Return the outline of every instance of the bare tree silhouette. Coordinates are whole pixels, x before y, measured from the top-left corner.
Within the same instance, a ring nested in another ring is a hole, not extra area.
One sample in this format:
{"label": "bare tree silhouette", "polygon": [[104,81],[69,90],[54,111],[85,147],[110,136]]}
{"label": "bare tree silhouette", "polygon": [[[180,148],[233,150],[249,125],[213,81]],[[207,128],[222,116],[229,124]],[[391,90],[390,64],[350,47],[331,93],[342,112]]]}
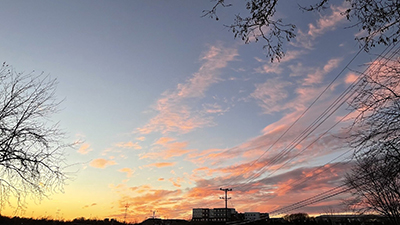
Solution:
{"label": "bare tree silhouette", "polygon": [[397,50],[390,56],[384,60],[373,62],[373,69],[366,74],[361,74],[362,79],[357,89],[357,92],[350,104],[357,112],[357,116],[350,128],[349,137],[350,146],[355,149],[354,156],[356,160],[356,164],[351,172],[347,174],[346,183],[352,190],[353,198],[346,201],[346,204],[358,212],[374,211],[390,218],[394,224],[400,224],[400,84],[400,57]]}
{"label": "bare tree silhouette", "polygon": [[363,214],[367,212],[377,212],[390,219],[393,224],[400,224],[400,172],[398,167],[398,163],[394,158],[388,159],[385,155],[368,155],[357,159],[356,165],[351,172],[346,175],[346,182],[351,188],[352,198],[347,199],[345,202],[353,211]]}
{"label": "bare tree silhouette", "polygon": [[54,123],[50,118],[56,112],[60,102],[55,99],[56,80],[42,74],[37,75],[33,72],[28,74],[16,73],[12,67],[3,63],[0,69],[0,201],[1,207],[8,205],[18,209],[24,206],[27,196],[30,196],[38,201],[52,192],[62,190],[64,182],[67,177],[63,171],[64,161],[64,150],[67,145],[63,143],[63,133],[59,128],[58,123]]}
{"label": "bare tree silhouette", "polygon": [[357,93],[350,103],[350,106],[357,111],[357,116],[350,128],[350,135],[349,139],[351,147],[355,149],[355,155],[359,157],[379,154],[383,154],[388,158],[392,158],[396,159],[400,166],[400,57],[397,51],[390,58],[383,61],[377,61],[373,62],[373,69],[366,74],[361,74],[362,79],[357,89]]}
{"label": "bare tree silhouette", "polygon": [[[277,8],[279,4],[279,0],[247,0],[245,7],[248,13],[244,15],[236,14],[232,25],[226,25],[233,33],[235,38],[241,38],[246,44],[252,41],[256,42],[261,40],[265,43],[263,48],[267,50],[267,56],[272,61],[275,59],[279,61],[285,54],[284,42],[289,42],[296,37],[296,23],[284,22],[283,19],[276,17]],[[389,44],[397,41],[400,30],[400,5],[399,1],[387,0],[344,0],[348,3],[344,7],[341,13],[353,24],[351,26],[358,27],[362,35],[356,38],[366,51],[378,44]],[[218,20],[217,9],[232,6],[229,0],[215,0],[215,4],[211,9],[203,11],[204,15]],[[305,11],[322,11],[330,6],[330,0],[318,0],[315,4],[307,6],[299,6],[299,9]],[[310,4],[307,0],[303,4]],[[290,16],[284,19],[290,20]],[[296,1],[291,4],[298,4]]]}

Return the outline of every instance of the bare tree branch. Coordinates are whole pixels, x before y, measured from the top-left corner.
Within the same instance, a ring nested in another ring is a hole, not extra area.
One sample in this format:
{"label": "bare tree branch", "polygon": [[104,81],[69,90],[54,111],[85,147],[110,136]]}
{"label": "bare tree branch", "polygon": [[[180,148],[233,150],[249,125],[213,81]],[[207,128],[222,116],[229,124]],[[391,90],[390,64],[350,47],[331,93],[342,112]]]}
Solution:
{"label": "bare tree branch", "polygon": [[[283,23],[282,19],[274,17],[277,9],[278,0],[246,0],[246,8],[248,15],[244,16],[237,14],[232,24],[227,26],[234,33],[234,37],[242,39],[245,43],[254,42],[261,40],[265,43],[263,48],[267,50],[267,56],[272,61],[275,59],[279,61],[285,54],[284,44],[292,39],[296,37],[296,24],[288,23]],[[360,42],[360,47],[367,51],[379,44],[387,45],[398,41],[398,37],[400,33],[400,1],[396,0],[344,0],[348,3],[342,13],[352,24],[350,27],[358,27],[361,35],[355,38]],[[311,12],[314,11],[322,12],[330,7],[331,2],[338,5],[338,1],[318,0],[314,3],[306,7],[299,5],[300,10]],[[217,20],[220,18],[217,15],[217,9],[232,6],[229,0],[216,0],[211,10],[203,10],[203,16],[208,16]],[[303,4],[310,4],[307,0]]]}
{"label": "bare tree branch", "polygon": [[51,122],[51,116],[58,111],[59,101],[55,99],[56,80],[42,74],[36,75],[33,73],[27,74],[17,73],[9,66],[4,63],[0,69],[0,202],[0,207],[4,207],[6,203],[11,206],[11,199],[16,198],[16,209],[20,208],[24,206],[25,200],[28,195],[39,200],[51,193],[55,191],[62,191],[64,182],[68,178],[62,169],[65,167],[64,156],[64,149],[70,145],[63,142],[64,134],[60,129],[57,123]]}
{"label": "bare tree branch", "polygon": [[354,148],[354,157],[356,161],[356,165],[346,178],[346,184],[352,189],[353,198],[347,201],[348,206],[360,213],[371,212],[377,212],[389,218],[395,224],[400,224],[400,59],[399,52],[395,51],[390,57],[382,61],[373,62],[373,68],[366,73],[361,73],[362,80],[357,88],[353,99],[349,104],[359,114],[349,128],[349,139],[350,146]]}

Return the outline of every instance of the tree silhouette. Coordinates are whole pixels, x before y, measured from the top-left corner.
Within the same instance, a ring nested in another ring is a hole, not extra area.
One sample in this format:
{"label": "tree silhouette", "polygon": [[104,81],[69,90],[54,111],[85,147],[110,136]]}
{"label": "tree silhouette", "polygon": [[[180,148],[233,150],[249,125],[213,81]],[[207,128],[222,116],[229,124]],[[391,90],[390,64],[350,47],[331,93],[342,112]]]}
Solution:
{"label": "tree silhouette", "polygon": [[[246,43],[262,40],[266,44],[262,47],[267,50],[267,56],[272,61],[275,59],[280,60],[284,55],[284,43],[290,41],[296,37],[296,23],[284,22],[283,19],[276,17],[277,7],[280,0],[247,0],[246,5],[247,15],[236,14],[232,25],[226,25],[233,33],[235,38],[240,38]],[[358,27],[362,35],[356,38],[360,42],[362,47],[367,51],[377,44],[389,44],[397,41],[400,30],[400,2],[395,0],[345,0],[345,5],[342,13],[348,20],[352,22],[352,26]],[[215,0],[214,6],[209,10],[203,10],[204,15],[218,20],[217,9],[232,6],[229,0]],[[299,6],[299,9],[305,11],[322,11],[330,6],[330,0],[318,0],[314,5],[304,6]],[[309,1],[304,1],[304,4],[310,4]],[[296,1],[291,4],[298,4]],[[287,20],[290,20],[290,16],[288,16]]]}
{"label": "tree silhouette", "polygon": [[357,116],[350,128],[349,145],[355,149],[354,156],[356,160],[356,164],[352,171],[346,176],[346,184],[351,187],[354,198],[346,202],[354,209],[362,212],[372,210],[388,217],[396,224],[400,224],[400,107],[400,57],[397,50],[392,55],[388,56],[385,60],[373,62],[371,71],[362,75],[355,96],[350,103],[351,107],[356,110]]}
{"label": "tree silhouette", "polygon": [[[62,190],[63,184],[67,177],[63,170],[64,157],[63,150],[67,145],[62,142],[63,134],[59,128],[58,123],[51,122],[51,117],[57,110],[59,103],[55,98],[56,80],[42,74],[38,75],[32,73],[24,75],[23,73],[16,73],[12,67],[3,63],[0,69],[0,200],[1,208],[6,205],[13,206],[17,208],[23,207],[27,196],[29,195],[35,199],[41,199],[53,191]],[[16,205],[10,203],[16,201]]]}
{"label": "tree silhouette", "polygon": [[351,147],[355,148],[355,156],[359,157],[373,155],[382,154],[389,159],[394,159],[398,162],[400,167],[400,74],[400,55],[397,53],[389,58],[382,61],[373,62],[373,68],[366,74],[361,74],[361,78],[355,96],[349,104],[358,113],[350,129],[350,135],[349,139]]}
{"label": "tree silhouette", "polygon": [[356,165],[351,172],[346,175],[346,183],[353,188],[351,192],[353,197],[345,201],[345,202],[352,210],[363,214],[367,212],[377,212],[390,219],[393,224],[400,224],[400,171],[398,167],[398,162],[393,158],[387,158],[382,154],[380,155],[368,155],[358,159]]}
{"label": "tree silhouette", "polygon": [[306,213],[293,213],[295,214],[290,214],[286,215],[283,217],[286,221],[298,224],[302,224],[308,222],[310,218],[308,214]]}

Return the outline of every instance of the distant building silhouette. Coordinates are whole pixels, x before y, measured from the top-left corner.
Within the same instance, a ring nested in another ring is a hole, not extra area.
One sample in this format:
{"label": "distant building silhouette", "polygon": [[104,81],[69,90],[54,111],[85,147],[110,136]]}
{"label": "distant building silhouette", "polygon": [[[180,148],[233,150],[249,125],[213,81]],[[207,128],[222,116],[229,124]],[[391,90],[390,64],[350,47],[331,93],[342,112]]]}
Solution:
{"label": "distant building silhouette", "polygon": [[382,224],[389,224],[389,219],[378,215],[321,215],[316,217],[315,218],[317,222],[322,222],[329,223],[333,225],[338,225],[357,224],[377,224],[375,225]]}
{"label": "distant building silhouette", "polygon": [[264,219],[268,219],[269,218],[269,214],[268,213],[252,212],[244,212],[244,220],[247,221],[255,221]]}
{"label": "distant building silhouette", "polygon": [[140,223],[142,225],[188,225],[189,223],[188,221],[180,219],[167,219],[153,218],[149,218]]}
{"label": "distant building silhouette", "polygon": [[[226,208],[228,209],[222,208],[216,208],[212,209],[206,208],[194,208],[193,211],[192,217],[192,221],[212,221],[217,222],[226,221],[227,217],[229,222],[233,220],[237,217],[237,213],[238,214],[234,208]],[[227,216],[226,213],[226,209],[227,211]]]}
{"label": "distant building silhouette", "polygon": [[199,222],[225,222],[227,217],[228,221],[255,221],[269,218],[269,213],[251,212],[239,213],[233,208],[228,208],[227,211],[227,216],[225,213],[226,208],[216,208],[212,209],[206,208],[194,208],[193,211],[192,217],[192,221]]}

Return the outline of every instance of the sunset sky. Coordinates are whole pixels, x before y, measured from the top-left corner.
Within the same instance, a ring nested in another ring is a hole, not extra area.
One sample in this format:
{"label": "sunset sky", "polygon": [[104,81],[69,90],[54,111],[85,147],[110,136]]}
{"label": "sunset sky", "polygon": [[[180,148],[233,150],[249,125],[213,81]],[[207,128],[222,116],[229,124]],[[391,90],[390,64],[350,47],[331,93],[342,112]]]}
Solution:
{"label": "sunset sky", "polygon": [[[71,219],[78,217],[93,218],[124,218],[125,206],[129,204],[127,220],[139,222],[151,216],[153,211],[161,218],[191,218],[192,208],[204,207],[209,208],[224,207],[223,192],[218,188],[232,188],[228,205],[240,212],[269,212],[312,196],[339,185],[344,172],[350,167],[346,159],[351,153],[340,137],[346,124],[341,122],[324,136],[320,136],[347,115],[346,104],[336,111],[312,133],[297,144],[296,139],[357,77],[356,70],[360,71],[383,49],[379,47],[369,54],[363,52],[345,69],[348,62],[358,53],[359,45],[354,39],[359,32],[340,13],[343,7],[340,1],[333,1],[338,4],[320,13],[302,12],[294,1],[282,1],[276,17],[297,25],[297,39],[285,44],[286,55],[281,62],[270,63],[262,49],[262,43],[245,44],[240,40],[234,39],[233,34],[223,25],[231,23],[236,12],[245,13],[242,1],[233,1],[234,7],[219,9],[220,21],[201,16],[204,10],[212,8],[213,2],[207,0],[139,1],[77,1],[16,1],[2,1],[0,9],[0,59],[11,65],[19,72],[43,72],[58,80],[57,97],[64,100],[54,118],[67,134],[66,142],[84,141],[74,148],[66,150],[67,171],[70,176],[63,193],[55,193],[38,203],[27,199],[27,209],[17,215],[38,218],[45,217]],[[296,211],[318,214],[334,209],[342,211],[341,196]],[[294,126],[287,130],[326,88],[325,92]],[[7,206],[0,213],[13,216],[14,209]],[[327,86],[344,69],[332,85]],[[277,160],[278,153],[285,153]]]}

